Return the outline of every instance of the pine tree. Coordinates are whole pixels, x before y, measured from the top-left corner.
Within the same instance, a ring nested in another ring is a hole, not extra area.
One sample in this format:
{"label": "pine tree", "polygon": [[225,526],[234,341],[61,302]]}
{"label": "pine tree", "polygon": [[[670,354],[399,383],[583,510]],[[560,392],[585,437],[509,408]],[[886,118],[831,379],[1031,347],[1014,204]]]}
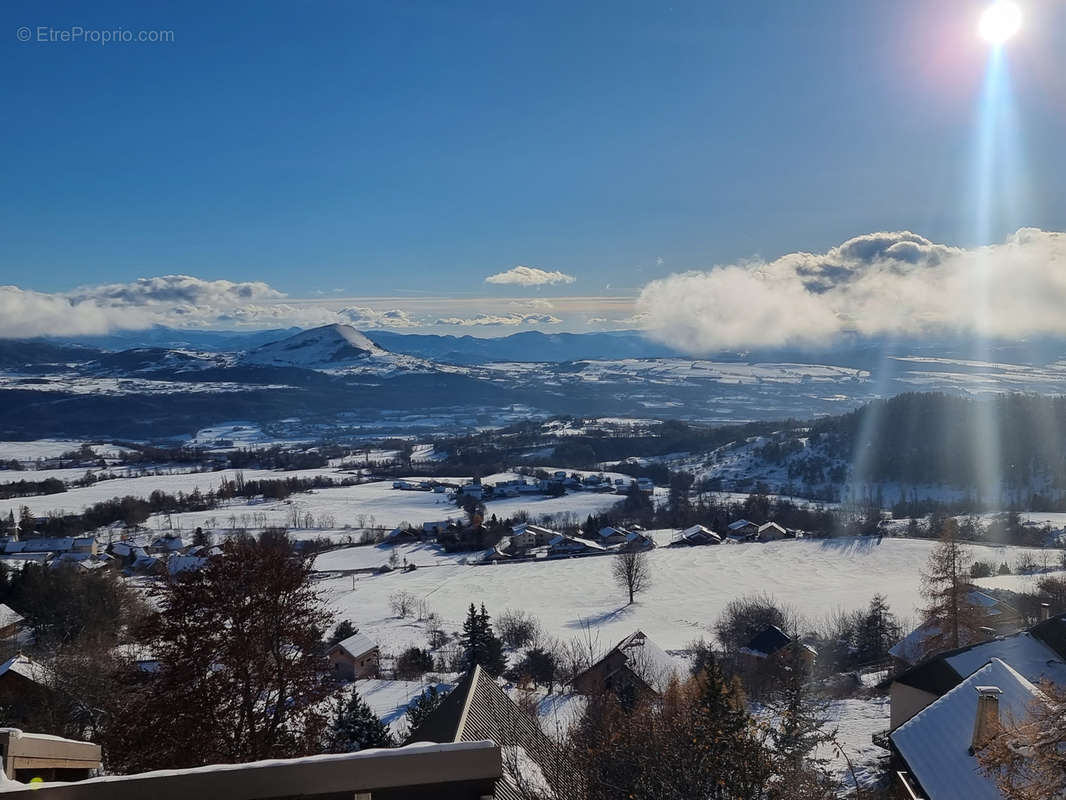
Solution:
{"label": "pine tree", "polygon": [[395,746],[395,740],[387,728],[354,689],[348,694],[347,698],[341,697],[337,699],[329,736],[329,751],[333,753],[347,753],[369,748],[386,748]]}
{"label": "pine tree", "polygon": [[444,700],[450,692],[441,690],[435,685],[430,685],[415,701],[408,706],[406,713],[406,719],[409,731],[415,730]]}
{"label": "pine tree", "polygon": [[489,616],[483,603],[479,611],[471,603],[463,628],[461,639],[464,651],[464,669],[469,670],[479,664],[492,675],[499,676],[506,668],[506,660],[504,656],[502,641],[497,637],[492,628]]}
{"label": "pine tree", "polygon": [[858,631],[856,656],[860,665],[876,662],[886,658],[889,650],[901,636],[900,627],[889,607],[886,597],[877,593],[872,599]]}

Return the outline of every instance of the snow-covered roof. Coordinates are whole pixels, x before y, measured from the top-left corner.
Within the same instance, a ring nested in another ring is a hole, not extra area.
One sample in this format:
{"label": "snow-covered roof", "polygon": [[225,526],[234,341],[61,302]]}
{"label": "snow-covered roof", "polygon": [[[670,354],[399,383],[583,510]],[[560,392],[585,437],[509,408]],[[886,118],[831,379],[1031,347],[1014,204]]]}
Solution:
{"label": "snow-covered roof", "polygon": [[785,529],[781,526],[775,522],[767,522],[762,525],[758,526],[758,532],[761,533],[767,530],[776,530],[784,533]]}
{"label": "snow-covered roof", "polygon": [[700,524],[696,524],[680,532],[678,536],[678,540],[692,538],[698,535],[702,535],[721,540],[721,536],[714,531]]}
{"label": "snow-covered roof", "polygon": [[891,739],[927,796],[935,800],[958,797],[970,800],[1002,800],[993,778],[982,771],[976,757],[970,754],[978,701],[977,686],[993,686],[1000,689],[999,702],[1000,719],[1005,724],[1021,721],[1027,715],[1032,704],[1044,696],[1037,688],[1002,660],[994,658],[964,681],[914,716],[891,734]]}
{"label": "snow-covered roof", "polygon": [[365,634],[357,633],[337,643],[333,648],[342,648],[353,658],[358,658],[376,648],[377,644]]}
{"label": "snow-covered roof", "polygon": [[626,656],[626,665],[646,682],[654,688],[663,688],[673,674],[679,671],[678,662],[663,650],[641,631],[637,630],[620,641],[614,649]]}
{"label": "snow-covered roof", "polygon": [[[927,623],[916,628],[889,649],[888,654],[909,664],[916,664],[926,655],[925,648],[925,642],[931,637],[936,636],[939,632],[939,627]],[[981,608],[986,616],[991,617],[997,616],[1001,613],[998,607],[1000,603],[997,599],[979,591],[972,590],[967,593],[967,600],[972,604]]]}
{"label": "snow-covered roof", "polygon": [[0,665],[0,676],[10,672],[37,683],[44,684],[50,676],[47,668],[21,653],[20,652]]}
{"label": "snow-covered roof", "polygon": [[24,618],[22,616],[5,604],[0,604],[0,630],[14,624],[21,622]]}
{"label": "snow-covered roof", "polygon": [[962,677],[971,675],[992,658],[1001,659],[1032,683],[1039,683],[1043,678],[1066,688],[1066,664],[1054,650],[1028,632],[1018,634],[1000,638],[975,645],[945,658],[946,662]]}
{"label": "snow-covered roof", "polygon": [[741,519],[735,521],[727,526],[729,530],[736,531],[750,526],[754,526],[755,524],[745,519]]}

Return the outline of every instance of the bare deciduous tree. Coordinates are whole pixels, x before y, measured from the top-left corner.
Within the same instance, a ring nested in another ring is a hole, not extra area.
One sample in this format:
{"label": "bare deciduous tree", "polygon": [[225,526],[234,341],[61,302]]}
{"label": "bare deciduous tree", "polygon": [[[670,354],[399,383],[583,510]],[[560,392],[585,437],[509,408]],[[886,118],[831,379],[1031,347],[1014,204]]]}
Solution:
{"label": "bare deciduous tree", "polygon": [[414,610],[417,601],[414,595],[406,591],[399,591],[389,596],[389,600],[390,608],[397,617],[405,618],[411,615]]}
{"label": "bare deciduous tree", "polygon": [[617,585],[624,589],[628,592],[629,604],[634,603],[636,595],[651,585],[651,576],[646,553],[639,551],[620,552],[615,558],[612,567],[612,575]]}

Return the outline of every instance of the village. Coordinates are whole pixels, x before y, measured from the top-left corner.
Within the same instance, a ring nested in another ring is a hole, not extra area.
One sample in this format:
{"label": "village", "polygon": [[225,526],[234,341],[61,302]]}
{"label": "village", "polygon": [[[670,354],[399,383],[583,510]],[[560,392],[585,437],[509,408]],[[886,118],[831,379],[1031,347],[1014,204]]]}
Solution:
{"label": "village", "polygon": [[[884,517],[862,537],[829,538],[796,523],[826,512],[797,510],[738,496],[684,528],[655,525],[679,502],[697,502],[648,479],[576,470],[517,470],[479,478],[359,478],[338,485],[331,469],[297,473],[316,485],[278,500],[235,497],[214,508],[216,487],[258,479],[269,493],[278,473],[224,471],[107,479],[90,484],[84,503],[125,487],[179,485],[203,498],[204,511],[153,515],[139,523],[121,519],[84,534],[61,537],[41,535],[76,490],[10,501],[48,513],[12,512],[0,545],[0,565],[8,575],[35,569],[123,582],[146,598],[197,573],[209,574],[248,538],[283,535],[338,621],[320,645],[324,668],[343,696],[358,697],[394,742],[418,742],[423,726],[454,725],[447,734],[462,742],[461,723],[434,718],[439,699],[452,693],[463,703],[492,701],[496,728],[521,725],[529,752],[556,753],[599,697],[658,697],[710,659],[743,686],[748,702],[773,704],[797,669],[808,677],[802,691],[820,700],[826,768],[844,796],[882,788],[896,772],[931,794],[949,760],[926,761],[931,742],[974,737],[974,714],[992,714],[991,694],[967,696],[973,685],[995,685],[1005,714],[1046,681],[1066,681],[1054,666],[1066,657],[1066,611],[1060,534],[1045,524],[1042,548],[966,544],[976,568],[966,573],[966,607],[978,615],[967,624],[973,638],[933,652],[929,642],[943,638],[934,623],[921,621],[921,565],[933,556],[934,540],[907,538],[908,522]],[[58,669],[28,608],[0,605],[0,700],[16,698],[27,729],[56,703]],[[501,641],[494,663],[469,669],[469,604],[485,605],[486,629]],[[123,659],[148,677],[160,668],[159,656],[143,645],[119,644]],[[820,582],[851,615],[839,617],[806,588]],[[567,502],[587,512],[584,519],[566,510]],[[862,629],[872,624],[877,634],[872,644]],[[729,633],[726,619],[744,621]],[[954,768],[970,775],[965,758]]]}

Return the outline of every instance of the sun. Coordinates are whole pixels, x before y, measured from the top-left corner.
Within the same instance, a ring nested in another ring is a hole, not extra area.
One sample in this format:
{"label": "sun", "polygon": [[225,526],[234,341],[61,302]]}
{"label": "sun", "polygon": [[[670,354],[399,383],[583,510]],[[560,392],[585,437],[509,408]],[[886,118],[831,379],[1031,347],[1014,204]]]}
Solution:
{"label": "sun", "polygon": [[997,0],[982,13],[979,22],[978,30],[981,37],[992,44],[998,45],[1003,43],[1015,34],[1020,29],[1022,18],[1021,10],[1017,3],[1006,0]]}

